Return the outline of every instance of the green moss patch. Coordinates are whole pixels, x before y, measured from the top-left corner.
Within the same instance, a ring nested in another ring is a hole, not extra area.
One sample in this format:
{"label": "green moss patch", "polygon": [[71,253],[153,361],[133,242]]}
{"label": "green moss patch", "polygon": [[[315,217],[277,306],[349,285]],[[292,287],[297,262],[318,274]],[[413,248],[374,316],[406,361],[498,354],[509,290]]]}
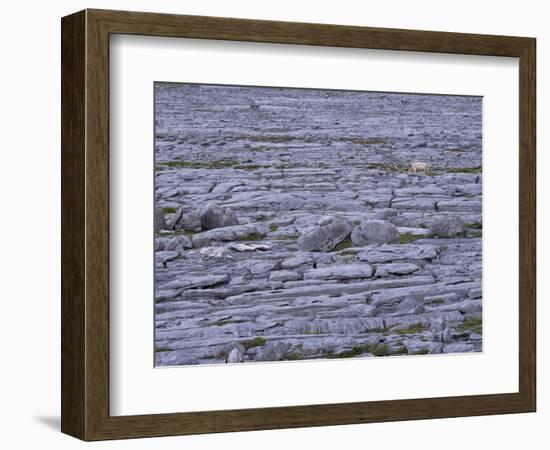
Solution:
{"label": "green moss patch", "polygon": [[410,354],[415,355],[425,355],[430,353],[429,349],[425,348],[422,348],[417,350]]}
{"label": "green moss patch", "polygon": [[398,355],[407,354],[408,352],[405,346],[399,346],[394,348],[391,351],[391,355]]}
{"label": "green moss patch", "polygon": [[234,240],[241,241],[258,241],[263,239],[264,237],[263,235],[253,232],[249,234],[238,238]]}
{"label": "green moss patch", "polygon": [[171,351],[173,350],[167,347],[159,346],[160,347],[155,347],[155,352],[166,352]]}
{"label": "green moss patch", "polygon": [[339,243],[334,247],[332,251],[341,251],[349,248],[353,246],[350,236]]}
{"label": "green moss patch", "polygon": [[403,335],[410,334],[415,334],[423,332],[427,330],[427,327],[421,323],[415,323],[406,328],[402,329],[391,329],[389,330],[389,334],[399,334]]}
{"label": "green moss patch", "polygon": [[482,319],[480,318],[470,318],[468,319],[467,319],[461,324],[456,327],[457,332],[471,332],[479,334],[482,334]]}
{"label": "green moss patch", "polygon": [[370,353],[376,356],[386,356],[391,354],[390,350],[387,344],[377,343],[372,344],[367,344],[356,346],[349,350],[346,350],[336,354],[333,354],[332,357],[337,358],[349,358],[358,356],[365,353]]}
{"label": "green moss patch", "polygon": [[266,341],[263,337],[257,337],[253,339],[248,341],[246,341],[241,343],[245,349],[246,350],[248,350],[252,348],[265,345]]}
{"label": "green moss patch", "polygon": [[409,233],[404,233],[400,235],[400,244],[404,244],[408,243],[413,242],[420,239],[424,238],[427,236],[423,236],[413,235]]}
{"label": "green moss patch", "polygon": [[469,167],[451,168],[447,169],[447,173],[479,173],[483,170],[481,166],[477,166],[475,167]]}

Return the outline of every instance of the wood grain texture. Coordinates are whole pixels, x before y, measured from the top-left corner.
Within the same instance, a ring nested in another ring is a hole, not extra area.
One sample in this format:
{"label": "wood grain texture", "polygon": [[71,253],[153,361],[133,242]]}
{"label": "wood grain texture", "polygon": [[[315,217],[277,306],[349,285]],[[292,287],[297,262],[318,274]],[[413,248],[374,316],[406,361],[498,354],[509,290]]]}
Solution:
{"label": "wood grain texture", "polygon": [[85,397],[85,319],[84,308],[85,256],[84,245],[85,227],[84,188],[85,123],[85,12],[80,12],[62,19],[62,46],[61,50],[62,64],[62,127],[61,131],[62,153],[61,187],[62,199],[61,209],[62,251],[61,262],[62,266],[61,345],[62,358],[61,377],[62,388],[61,427],[62,431],[80,437],[84,435],[85,427],[82,412],[86,408]]}
{"label": "wood grain texture", "polygon": [[[62,244],[62,431],[85,440],[111,439],[360,423],[535,411],[536,402],[535,282],[536,278],[535,255],[536,234],[535,223],[535,39],[527,38],[310,24],[95,10],[88,10],[63,18],[62,25]],[[239,410],[113,417],[109,415],[109,37],[112,33],[343,47],[520,57],[520,203],[519,207],[520,221],[520,315],[519,392],[505,394],[283,407]]]}

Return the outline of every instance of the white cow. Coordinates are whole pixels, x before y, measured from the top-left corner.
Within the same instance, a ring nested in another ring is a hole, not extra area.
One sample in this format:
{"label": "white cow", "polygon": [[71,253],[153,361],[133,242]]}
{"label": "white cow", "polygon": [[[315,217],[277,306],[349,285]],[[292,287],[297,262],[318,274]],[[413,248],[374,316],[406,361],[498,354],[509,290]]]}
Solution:
{"label": "white cow", "polygon": [[415,174],[419,171],[425,172],[423,173],[428,175],[430,171],[430,167],[428,163],[422,162],[414,162],[409,165],[408,169],[408,173],[415,173]]}

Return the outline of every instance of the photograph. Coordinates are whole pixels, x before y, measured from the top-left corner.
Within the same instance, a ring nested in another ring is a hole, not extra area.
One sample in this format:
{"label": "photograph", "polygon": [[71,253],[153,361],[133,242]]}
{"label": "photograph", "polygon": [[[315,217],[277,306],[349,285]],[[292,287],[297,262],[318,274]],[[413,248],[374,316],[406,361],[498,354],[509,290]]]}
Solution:
{"label": "photograph", "polygon": [[483,96],[404,93],[165,82],[154,82],[154,201],[155,333],[155,367],[344,358],[390,357],[482,352],[482,126]]}

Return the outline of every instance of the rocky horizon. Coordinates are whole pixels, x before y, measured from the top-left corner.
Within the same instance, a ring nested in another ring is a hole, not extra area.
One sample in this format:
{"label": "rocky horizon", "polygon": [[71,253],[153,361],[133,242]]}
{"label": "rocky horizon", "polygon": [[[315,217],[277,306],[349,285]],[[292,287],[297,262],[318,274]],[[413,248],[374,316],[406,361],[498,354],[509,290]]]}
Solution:
{"label": "rocky horizon", "polygon": [[[482,351],[482,97],[155,83],[155,344],[156,366],[475,352]],[[415,173],[409,166],[420,162]]]}

